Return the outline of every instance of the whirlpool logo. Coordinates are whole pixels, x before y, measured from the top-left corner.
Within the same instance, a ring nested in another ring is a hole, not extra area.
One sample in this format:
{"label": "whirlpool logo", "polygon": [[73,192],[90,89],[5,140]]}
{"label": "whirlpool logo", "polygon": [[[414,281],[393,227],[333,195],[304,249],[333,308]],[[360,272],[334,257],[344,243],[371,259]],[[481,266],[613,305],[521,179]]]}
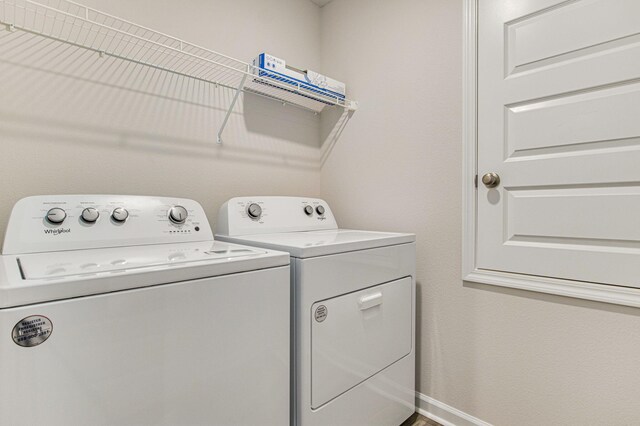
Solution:
{"label": "whirlpool logo", "polygon": [[58,228],[56,229],[45,229],[44,232],[46,234],[59,235],[65,233],[70,233],[72,229],[68,228]]}

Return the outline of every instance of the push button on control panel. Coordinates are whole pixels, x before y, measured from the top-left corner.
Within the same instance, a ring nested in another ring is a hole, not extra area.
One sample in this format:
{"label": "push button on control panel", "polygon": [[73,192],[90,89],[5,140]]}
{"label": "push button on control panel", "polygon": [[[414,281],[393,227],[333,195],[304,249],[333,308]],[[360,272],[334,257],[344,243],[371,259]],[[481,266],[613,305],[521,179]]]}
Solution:
{"label": "push button on control panel", "polygon": [[56,208],[51,208],[47,213],[46,218],[49,223],[54,224],[59,224],[63,223],[66,218],[66,211],[61,208],[60,208],[54,207]]}

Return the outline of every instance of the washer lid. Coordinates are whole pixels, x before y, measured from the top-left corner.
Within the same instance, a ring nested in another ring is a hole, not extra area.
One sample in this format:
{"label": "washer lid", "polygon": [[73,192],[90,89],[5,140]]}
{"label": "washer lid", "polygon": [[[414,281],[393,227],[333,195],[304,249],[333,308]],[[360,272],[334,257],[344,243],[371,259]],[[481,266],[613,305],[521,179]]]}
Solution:
{"label": "washer lid", "polygon": [[209,242],[190,244],[169,244],[120,249],[79,250],[80,251],[44,253],[24,255],[18,257],[23,278],[27,280],[50,279],[78,276],[86,276],[90,277],[97,274],[112,273],[128,273],[139,269],[158,268],[166,268],[176,266],[186,266],[197,262],[214,263],[227,262],[234,258],[253,257],[266,253],[266,251],[248,247],[228,247],[214,246]]}
{"label": "washer lid", "polygon": [[226,243],[209,241],[201,242],[99,249],[3,256],[0,265],[0,308],[85,296],[168,283],[186,281],[289,265],[289,255],[283,253]]}
{"label": "washer lid", "polygon": [[301,258],[307,258],[381,247],[414,242],[415,234],[377,232],[342,229],[328,230],[249,235],[234,237],[229,237],[222,235],[216,235],[217,239],[288,252],[294,257]]}

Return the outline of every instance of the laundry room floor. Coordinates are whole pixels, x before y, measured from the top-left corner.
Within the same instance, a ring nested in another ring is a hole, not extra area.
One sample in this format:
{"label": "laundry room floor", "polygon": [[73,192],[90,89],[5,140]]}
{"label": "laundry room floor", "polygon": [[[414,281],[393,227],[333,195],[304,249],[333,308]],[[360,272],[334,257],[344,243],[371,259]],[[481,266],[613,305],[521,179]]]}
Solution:
{"label": "laundry room floor", "polygon": [[401,426],[442,426],[442,425],[415,412],[411,417],[404,422]]}

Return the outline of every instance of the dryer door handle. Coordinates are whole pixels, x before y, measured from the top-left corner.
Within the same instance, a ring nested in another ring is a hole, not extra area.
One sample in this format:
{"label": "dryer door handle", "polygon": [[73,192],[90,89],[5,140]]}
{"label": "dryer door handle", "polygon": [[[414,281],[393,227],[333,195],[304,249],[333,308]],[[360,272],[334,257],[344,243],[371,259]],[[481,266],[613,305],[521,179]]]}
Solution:
{"label": "dryer door handle", "polygon": [[360,310],[366,310],[379,305],[382,304],[383,298],[382,292],[378,292],[363,296],[359,300]]}

